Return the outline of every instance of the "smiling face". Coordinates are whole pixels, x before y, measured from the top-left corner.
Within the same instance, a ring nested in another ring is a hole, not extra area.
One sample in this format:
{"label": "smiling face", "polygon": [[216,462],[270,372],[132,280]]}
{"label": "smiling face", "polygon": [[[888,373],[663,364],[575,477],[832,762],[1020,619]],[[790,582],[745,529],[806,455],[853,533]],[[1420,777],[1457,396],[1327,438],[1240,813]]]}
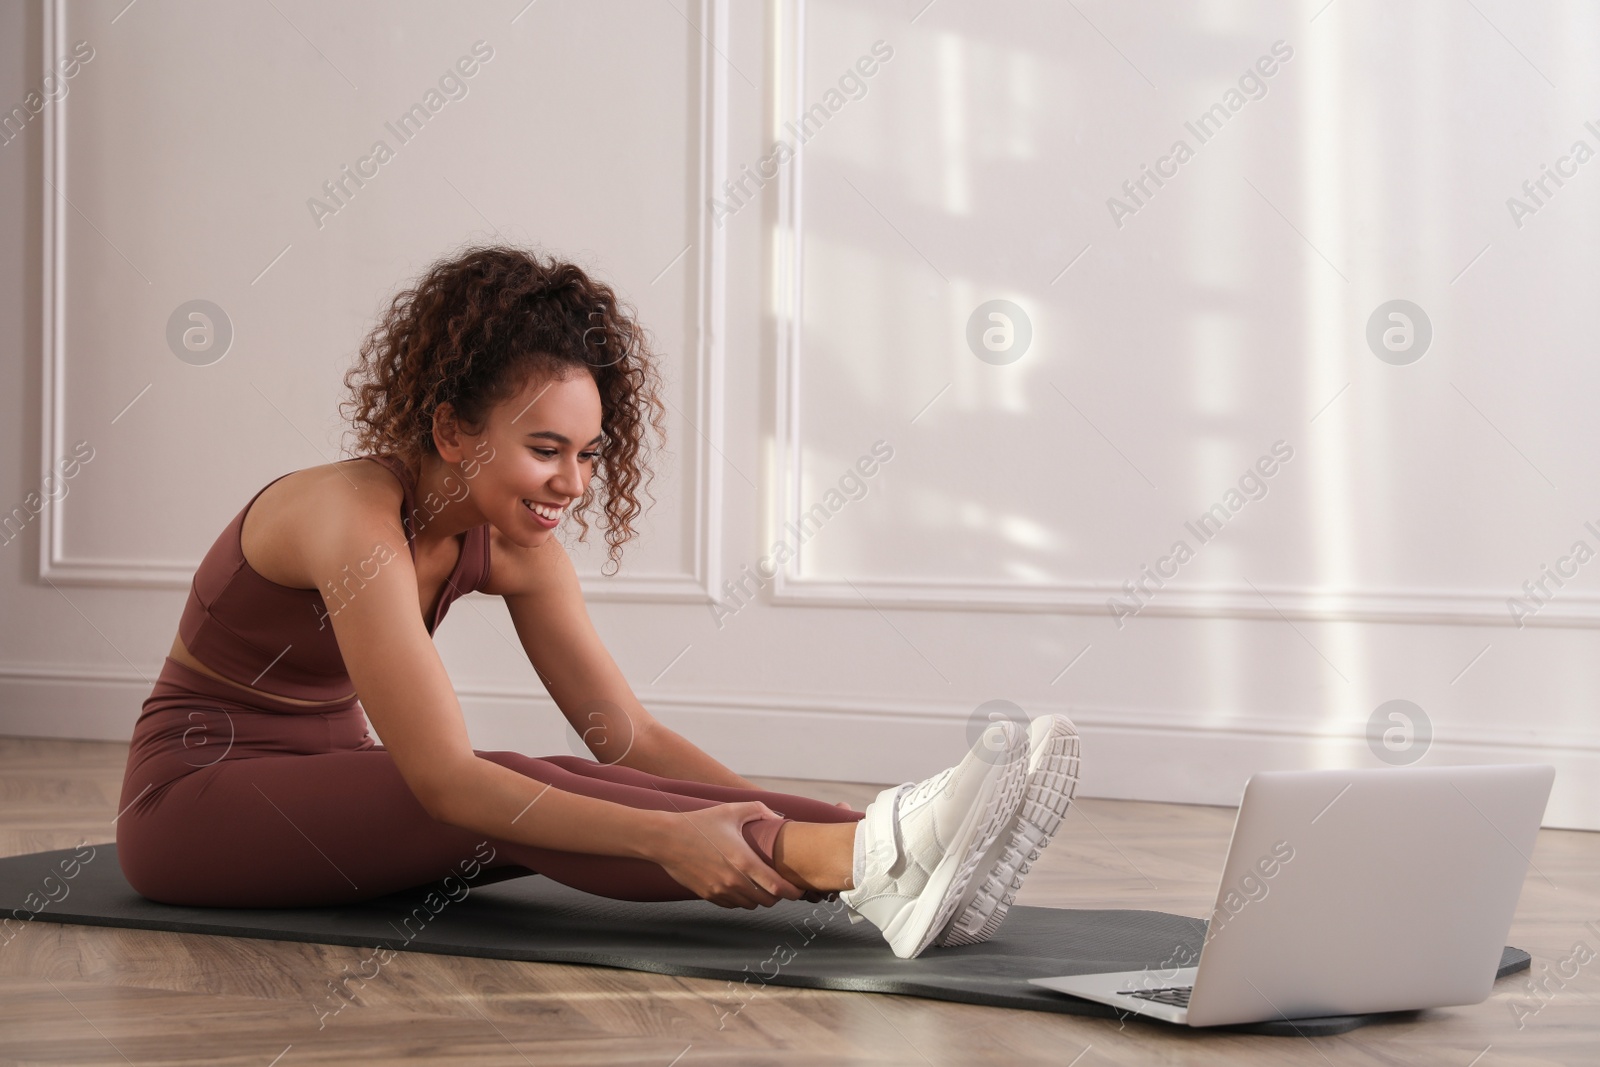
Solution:
{"label": "smiling face", "polygon": [[560,378],[533,377],[512,395],[491,408],[479,433],[459,435],[460,459],[445,457],[464,464],[464,474],[470,477],[471,497],[484,518],[515,544],[531,548],[543,543],[589,486],[601,445],[602,406],[596,384],[589,374],[579,370]]}

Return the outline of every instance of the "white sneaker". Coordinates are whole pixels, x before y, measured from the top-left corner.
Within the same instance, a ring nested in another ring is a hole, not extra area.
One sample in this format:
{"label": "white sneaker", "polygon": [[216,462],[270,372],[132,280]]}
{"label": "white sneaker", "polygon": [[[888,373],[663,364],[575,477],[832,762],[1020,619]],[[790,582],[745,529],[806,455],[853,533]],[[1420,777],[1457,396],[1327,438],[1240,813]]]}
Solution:
{"label": "white sneaker", "polygon": [[1027,775],[1027,736],[1017,724],[1002,720],[989,725],[962,762],[922,782],[887,787],[868,805],[856,831],[854,888],[838,894],[849,908],[852,922],[868,919],[880,929],[898,958],[918,957],[947,925],[985,853],[995,844],[1022,801]]}
{"label": "white sneaker", "polygon": [[1079,775],[1079,738],[1073,725],[1064,715],[1044,715],[1030,722],[1026,783],[1023,800],[1003,831],[980,860],[978,870],[961,897],[951,921],[934,940],[941,947],[973,944],[988,940],[1000,926],[1028,871],[1057,831],[1071,803]]}

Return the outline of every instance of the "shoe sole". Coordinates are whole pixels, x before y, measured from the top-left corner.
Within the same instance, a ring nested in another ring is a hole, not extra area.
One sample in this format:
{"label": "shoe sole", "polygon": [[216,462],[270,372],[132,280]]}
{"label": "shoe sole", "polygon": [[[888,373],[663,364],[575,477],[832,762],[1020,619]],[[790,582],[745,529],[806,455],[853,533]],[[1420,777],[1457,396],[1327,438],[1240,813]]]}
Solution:
{"label": "shoe sole", "polygon": [[[935,869],[900,930],[888,939],[896,954],[904,958],[915,958],[930,946],[955,913],[972,878],[980,869],[980,865],[1024,800],[1027,778],[1028,737],[1024,732],[1015,745],[1016,757],[1003,759],[995,765],[1001,769],[987,803],[975,805],[972,816],[977,822],[976,829],[959,831],[952,846],[966,837],[965,848],[953,848]],[[898,943],[907,930],[923,929],[912,951],[903,954]]]}
{"label": "shoe sole", "polygon": [[1071,722],[1057,715],[1041,749],[1037,765],[1030,756],[1023,799],[1016,814],[1016,825],[1002,844],[985,853],[979,864],[988,874],[963,895],[955,917],[936,940],[939,946],[952,947],[986,942],[997,931],[1040,850],[1048,845],[1069,810],[1079,775],[1080,740]]}

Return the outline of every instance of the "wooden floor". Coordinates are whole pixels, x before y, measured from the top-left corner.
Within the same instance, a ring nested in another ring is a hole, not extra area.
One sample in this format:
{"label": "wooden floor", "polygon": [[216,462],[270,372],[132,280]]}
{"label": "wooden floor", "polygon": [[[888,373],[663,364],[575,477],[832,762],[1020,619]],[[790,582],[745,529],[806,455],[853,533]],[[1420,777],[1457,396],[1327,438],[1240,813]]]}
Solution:
{"label": "wooden floor", "polygon": [[[1106,1064],[1438,1064],[1453,1067],[1600,1063],[1600,954],[1564,981],[1552,976],[1537,1014],[1514,1012],[1512,1002],[1538,1004],[1521,978],[1502,981],[1488,1002],[1327,1038],[1266,1038],[962,1005],[898,996],[767,988],[719,1030],[719,1019],[732,1008],[723,983],[597,968],[401,953],[320,1031],[317,1010],[328,981],[366,955],[355,948],[32,922],[0,949],[0,1064],[138,1065],[190,1064],[295,1067],[343,1062],[502,1065],[781,1065]],[[1022,889],[1020,903],[1072,907],[1132,907],[1202,914],[1212,901],[1233,818],[1232,809],[1084,799]],[[9,855],[110,841],[127,746],[117,743],[0,739],[0,854]],[[1569,956],[1578,941],[1600,953],[1600,834],[1544,831],[1532,860],[1546,878],[1530,874],[1510,940],[1535,956],[1535,971]],[[864,806],[877,786],[765,779],[766,787]]]}

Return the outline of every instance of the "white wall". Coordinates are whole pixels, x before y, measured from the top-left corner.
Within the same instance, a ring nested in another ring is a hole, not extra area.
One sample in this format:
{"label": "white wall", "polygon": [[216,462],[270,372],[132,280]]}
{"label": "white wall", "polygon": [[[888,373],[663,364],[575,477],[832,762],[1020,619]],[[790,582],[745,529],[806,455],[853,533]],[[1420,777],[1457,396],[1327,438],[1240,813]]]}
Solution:
{"label": "white wall", "polygon": [[[637,690],[660,716],[744,772],[883,781],[923,776],[959,755],[976,708],[993,699],[1072,714],[1086,735],[1086,793],[1227,804],[1257,768],[1377,764],[1367,725],[1385,701],[1412,700],[1433,725],[1424,762],[1551,761],[1559,768],[1550,824],[1600,828],[1600,733],[1595,722],[1596,566],[1585,565],[1518,627],[1506,603],[1581,540],[1600,551],[1591,348],[1600,162],[1529,200],[1520,188],[1583,141],[1600,151],[1594,11],[1573,7],[1226,3],[1161,5],[738,3],[191,5],[116,1],[0,7],[0,107],[20,104],[79,39],[95,53],[1,152],[2,508],[24,503],[59,456],[86,440],[95,456],[0,553],[0,733],[124,739],[173,635],[191,568],[224,523],[271,477],[339,454],[339,377],[386,295],[461,240],[505,237],[580,259],[634,301],[667,358],[672,453],[645,536],[611,580],[582,552],[597,622]],[[516,650],[502,608],[476,596],[458,605],[439,637],[479,747],[564,752],[573,741]],[[197,297],[222,306],[236,334],[224,359],[195,367],[168,350],[168,315]],[[1434,333],[1423,358],[1402,366],[1379,360],[1364,337],[1373,309],[1396,298],[1422,306]],[[965,338],[974,309],[1000,298],[1023,309],[1033,339],[1012,363],[980,361]],[[1278,442],[1293,453],[1209,542],[1185,529]],[[815,503],[840,505],[748,606],[729,593]],[[387,128],[481,40],[494,53],[405,145]],[[317,219],[306,202],[383,138],[395,153],[335,214]],[[1106,602],[1182,539],[1194,555],[1119,619]],[[853,500],[826,494],[880,440],[893,450]],[[1193,155],[1133,199],[1121,190],[1183,139]],[[794,159],[763,161],[817,103],[829,109]],[[1185,126],[1217,102],[1237,108],[1205,141]],[[1227,94],[1280,41],[1271,76]]]}

